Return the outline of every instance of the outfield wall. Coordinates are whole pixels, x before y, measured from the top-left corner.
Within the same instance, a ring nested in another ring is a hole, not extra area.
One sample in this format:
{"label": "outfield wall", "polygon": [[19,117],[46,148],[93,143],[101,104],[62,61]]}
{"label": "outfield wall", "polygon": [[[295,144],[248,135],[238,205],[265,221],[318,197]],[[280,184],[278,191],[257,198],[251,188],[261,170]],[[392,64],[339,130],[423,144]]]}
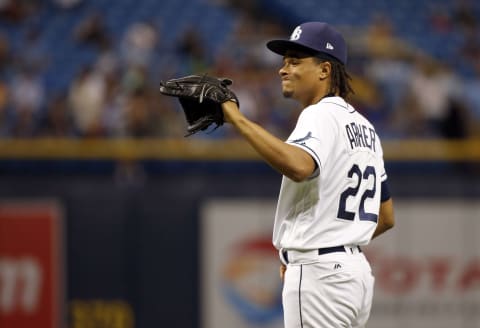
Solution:
{"label": "outfield wall", "polygon": [[[281,313],[276,255],[270,244],[273,210],[280,183],[280,175],[254,157],[241,157],[235,151],[205,159],[160,153],[165,158],[157,158],[147,151],[134,154],[133,150],[114,152],[110,155],[96,143],[92,146],[98,157],[78,149],[66,154],[60,145],[46,143],[32,150],[36,155],[26,156],[29,148],[20,144],[13,154],[0,156],[0,327],[30,328],[33,319],[37,328],[75,327],[86,328],[96,325],[104,328],[159,327],[237,327],[272,328],[281,327]],[[396,201],[397,227],[364,249],[371,261],[377,280],[375,302],[369,327],[450,327],[471,328],[480,326],[480,259],[478,239],[480,232],[480,176],[477,163],[472,157],[458,161],[429,158],[411,160],[391,157],[386,160],[391,188]],[[209,149],[196,147],[200,153]]]}

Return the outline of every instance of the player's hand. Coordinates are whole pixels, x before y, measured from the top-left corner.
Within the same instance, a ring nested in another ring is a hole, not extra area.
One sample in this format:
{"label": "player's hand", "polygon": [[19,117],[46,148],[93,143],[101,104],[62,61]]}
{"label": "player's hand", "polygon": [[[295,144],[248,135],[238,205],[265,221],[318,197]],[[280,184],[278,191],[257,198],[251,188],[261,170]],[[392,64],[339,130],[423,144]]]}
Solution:
{"label": "player's hand", "polygon": [[287,269],[286,265],[282,264],[281,265],[279,269],[280,277],[283,283],[284,280],[285,274],[285,273]]}

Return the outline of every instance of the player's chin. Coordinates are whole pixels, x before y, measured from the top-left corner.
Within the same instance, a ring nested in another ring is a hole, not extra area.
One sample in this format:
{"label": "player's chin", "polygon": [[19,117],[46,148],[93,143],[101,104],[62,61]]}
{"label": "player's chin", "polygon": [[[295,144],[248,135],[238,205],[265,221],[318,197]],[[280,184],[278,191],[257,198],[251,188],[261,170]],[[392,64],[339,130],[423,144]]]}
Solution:
{"label": "player's chin", "polygon": [[284,88],[283,90],[282,88],[282,93],[285,98],[291,98],[293,96],[293,92],[294,91],[290,90]]}

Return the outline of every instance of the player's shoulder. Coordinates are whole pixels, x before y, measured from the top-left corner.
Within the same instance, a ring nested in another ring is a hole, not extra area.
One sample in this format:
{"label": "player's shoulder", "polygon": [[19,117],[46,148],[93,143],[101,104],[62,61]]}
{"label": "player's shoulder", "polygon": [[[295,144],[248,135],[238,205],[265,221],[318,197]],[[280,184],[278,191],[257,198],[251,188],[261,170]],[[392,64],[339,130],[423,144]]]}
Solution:
{"label": "player's shoulder", "polygon": [[335,123],[339,126],[343,126],[352,122],[357,122],[357,123],[368,127],[374,130],[373,124],[363,115],[359,112],[349,103],[341,97],[335,96],[333,97],[325,97],[318,102],[307,107],[301,112],[302,119],[313,120],[325,124]]}
{"label": "player's shoulder", "polygon": [[325,116],[329,116],[334,118],[339,119],[345,116],[350,116],[356,113],[356,110],[346,100],[341,97],[337,96],[333,96],[331,97],[326,97],[320,100],[319,102],[308,107],[304,110],[314,112],[318,115]]}
{"label": "player's shoulder", "polygon": [[303,109],[302,114],[309,116],[313,115],[318,116],[330,116],[334,115],[336,111],[348,110],[348,104],[340,97],[327,97],[322,99],[318,102],[307,107]]}
{"label": "player's shoulder", "polygon": [[330,98],[325,98],[320,102],[326,105],[324,110],[338,119],[336,120],[345,121],[354,121],[361,122],[361,124],[374,128],[372,123],[361,113],[357,111],[355,107],[349,103],[344,99],[340,97],[328,97]]}

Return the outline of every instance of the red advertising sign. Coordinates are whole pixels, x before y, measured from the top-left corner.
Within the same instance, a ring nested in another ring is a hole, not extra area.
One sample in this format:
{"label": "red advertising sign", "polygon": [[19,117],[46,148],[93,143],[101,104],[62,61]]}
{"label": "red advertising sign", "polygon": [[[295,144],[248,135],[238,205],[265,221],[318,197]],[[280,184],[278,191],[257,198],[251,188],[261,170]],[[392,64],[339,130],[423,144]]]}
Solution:
{"label": "red advertising sign", "polygon": [[50,201],[1,201],[0,206],[0,327],[5,328],[60,328],[61,298],[63,294],[63,275],[61,274],[63,265],[61,253],[63,243],[62,232],[62,211],[57,203]]}

